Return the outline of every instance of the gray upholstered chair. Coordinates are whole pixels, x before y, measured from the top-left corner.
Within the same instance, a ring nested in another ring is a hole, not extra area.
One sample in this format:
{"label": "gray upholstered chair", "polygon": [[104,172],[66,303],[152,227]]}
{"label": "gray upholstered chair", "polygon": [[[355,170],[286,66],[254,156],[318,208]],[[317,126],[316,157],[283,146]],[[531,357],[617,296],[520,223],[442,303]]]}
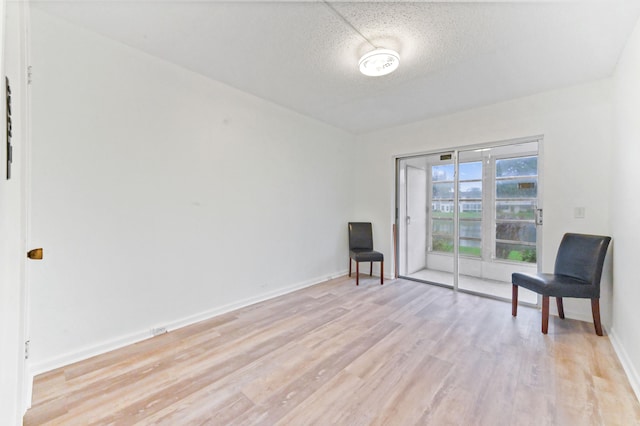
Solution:
{"label": "gray upholstered chair", "polygon": [[351,277],[352,269],[352,260],[356,262],[356,285],[359,285],[359,262],[370,262],[370,277],[372,273],[373,262],[380,262],[380,283],[383,284],[384,280],[384,258],[382,253],[373,250],[372,224],[367,222],[351,222],[348,224],[349,242],[349,277]]}
{"label": "gray upholstered chair", "polygon": [[597,335],[602,336],[599,305],[600,291],[600,283],[605,257],[611,238],[607,236],[590,235],[567,233],[563,238],[559,247],[555,263],[554,273],[533,274],[517,273],[512,273],[512,316],[517,316],[518,292],[518,287],[524,287],[543,296],[542,311],[542,333],[547,334],[548,330],[549,310],[549,296],[556,297],[559,318],[564,318],[562,297],[583,298],[591,298],[592,313],[595,330]]}

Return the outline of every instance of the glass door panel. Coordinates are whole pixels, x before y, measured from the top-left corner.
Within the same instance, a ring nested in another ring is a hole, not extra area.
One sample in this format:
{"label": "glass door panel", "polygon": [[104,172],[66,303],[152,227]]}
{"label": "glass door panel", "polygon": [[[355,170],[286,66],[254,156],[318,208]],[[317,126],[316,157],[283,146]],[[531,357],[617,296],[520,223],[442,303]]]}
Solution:
{"label": "glass door panel", "polygon": [[[538,152],[537,141],[528,143],[463,151],[458,153],[459,181],[459,232],[458,285],[459,289],[506,299],[511,298],[511,273],[516,272],[536,273],[537,269],[537,232],[534,215],[538,204]],[[521,301],[537,304],[537,295],[524,289]]]}
{"label": "glass door panel", "polygon": [[454,250],[454,166],[452,152],[400,159],[398,165],[398,235],[399,273],[401,277],[447,286],[454,286],[453,274],[454,270],[453,254]]}

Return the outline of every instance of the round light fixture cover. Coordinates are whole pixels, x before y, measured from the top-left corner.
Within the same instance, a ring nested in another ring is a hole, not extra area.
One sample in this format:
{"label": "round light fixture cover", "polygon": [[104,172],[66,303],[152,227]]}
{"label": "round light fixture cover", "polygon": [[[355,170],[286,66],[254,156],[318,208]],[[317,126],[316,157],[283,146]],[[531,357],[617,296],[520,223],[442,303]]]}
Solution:
{"label": "round light fixture cover", "polygon": [[367,76],[381,76],[389,74],[397,69],[399,65],[399,57],[398,53],[392,50],[378,48],[363,55],[359,62],[359,68],[361,73]]}

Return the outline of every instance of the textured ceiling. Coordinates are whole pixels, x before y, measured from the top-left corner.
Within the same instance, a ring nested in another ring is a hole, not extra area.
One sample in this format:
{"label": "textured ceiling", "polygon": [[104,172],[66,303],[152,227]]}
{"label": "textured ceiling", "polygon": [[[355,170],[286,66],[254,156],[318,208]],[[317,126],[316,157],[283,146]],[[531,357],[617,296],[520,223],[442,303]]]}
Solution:
{"label": "textured ceiling", "polygon": [[[165,0],[53,1],[31,1],[38,8],[118,41],[275,103],[355,133],[361,133],[468,108],[606,77],[610,75],[640,13],[640,0],[504,2],[330,2],[252,2]],[[393,74],[382,77],[364,77],[357,69],[359,56],[374,48],[370,45],[398,50],[401,58],[400,68]]]}

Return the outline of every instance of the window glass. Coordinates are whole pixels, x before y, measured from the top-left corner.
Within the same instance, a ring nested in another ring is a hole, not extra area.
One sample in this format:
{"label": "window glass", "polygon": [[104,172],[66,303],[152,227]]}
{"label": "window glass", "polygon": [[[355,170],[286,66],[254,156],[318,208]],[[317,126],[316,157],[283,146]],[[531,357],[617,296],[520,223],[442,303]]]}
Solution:
{"label": "window glass", "polygon": [[482,180],[482,162],[478,161],[479,162],[474,162],[460,163],[459,167],[460,177],[460,181],[469,180]]}
{"label": "window glass", "polygon": [[537,195],[537,156],[526,156],[528,157],[509,158],[496,160],[495,181],[496,200],[495,205],[495,255],[497,259],[536,263],[536,235],[535,214]]}
{"label": "window glass", "polygon": [[496,194],[497,198],[535,198],[537,195],[537,177],[527,177],[525,178],[513,178],[496,180],[497,188]]}
{"label": "window glass", "polygon": [[454,249],[453,244],[453,237],[450,238],[443,236],[434,235],[432,241],[432,250],[438,252],[453,253]]}
{"label": "window glass", "polygon": [[462,182],[462,180],[459,184],[459,199],[475,199],[482,200],[482,181],[466,182]]}
{"label": "window glass", "polygon": [[496,204],[496,218],[499,219],[528,220],[534,220],[535,214],[535,208],[536,204],[535,201],[527,200],[520,200],[516,201],[498,201]]}
{"label": "window glass", "polygon": [[507,240],[521,242],[526,242],[535,243],[536,239],[536,229],[534,223],[524,222],[502,222],[496,224],[496,239],[501,240]]}
{"label": "window glass", "polygon": [[460,220],[459,232],[461,238],[475,238],[480,239],[482,231],[481,223],[480,221]]}
{"label": "window glass", "polygon": [[453,223],[451,220],[441,219],[433,219],[433,235],[441,235],[453,238]]}
{"label": "window glass", "polygon": [[432,179],[434,182],[443,181],[454,181],[454,164],[447,164],[445,165],[432,166]]}
{"label": "window glass", "polygon": [[498,178],[520,176],[537,176],[537,156],[532,156],[528,157],[524,157],[504,159],[500,159],[496,161],[496,177]]}
{"label": "window glass", "polygon": [[432,186],[432,196],[434,200],[441,199],[445,199],[452,200],[454,195],[453,186],[453,182],[445,182],[443,183],[434,183]]}
{"label": "window glass", "polygon": [[472,256],[480,257],[482,253],[481,241],[475,239],[471,240],[462,238],[460,238],[459,247],[459,252],[461,255]]}
{"label": "window glass", "polygon": [[454,204],[453,201],[433,201],[432,206],[432,218],[453,218],[453,208]]}
{"label": "window glass", "polygon": [[534,246],[513,244],[513,243],[498,242],[496,245],[497,257],[501,259],[532,263],[536,263],[536,247]]}

